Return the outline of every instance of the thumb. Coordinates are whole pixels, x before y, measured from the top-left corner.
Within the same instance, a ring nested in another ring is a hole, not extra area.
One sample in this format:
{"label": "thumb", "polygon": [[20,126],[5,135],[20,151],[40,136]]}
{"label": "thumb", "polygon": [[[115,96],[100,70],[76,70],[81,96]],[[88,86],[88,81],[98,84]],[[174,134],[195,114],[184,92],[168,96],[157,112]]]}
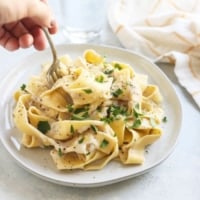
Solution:
{"label": "thumb", "polygon": [[52,13],[49,7],[46,2],[46,0],[19,0],[21,1],[16,0],[2,1],[0,0],[0,25],[18,21],[23,19],[26,18],[31,18],[33,22],[39,25],[39,26],[50,27],[52,18],[53,18]]}

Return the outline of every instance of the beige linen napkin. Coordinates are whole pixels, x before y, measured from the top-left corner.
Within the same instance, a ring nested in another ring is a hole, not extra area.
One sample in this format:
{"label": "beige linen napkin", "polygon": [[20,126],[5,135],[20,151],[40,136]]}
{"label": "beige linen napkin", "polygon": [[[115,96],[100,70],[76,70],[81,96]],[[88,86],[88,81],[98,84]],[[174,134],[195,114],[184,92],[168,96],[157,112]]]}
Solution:
{"label": "beige linen napkin", "polygon": [[199,107],[200,107],[200,0],[114,0],[111,5],[108,12],[108,20],[114,32],[121,42],[123,46],[127,48],[143,54],[154,60],[167,62],[175,65],[175,73],[181,85],[185,87],[192,96]]}

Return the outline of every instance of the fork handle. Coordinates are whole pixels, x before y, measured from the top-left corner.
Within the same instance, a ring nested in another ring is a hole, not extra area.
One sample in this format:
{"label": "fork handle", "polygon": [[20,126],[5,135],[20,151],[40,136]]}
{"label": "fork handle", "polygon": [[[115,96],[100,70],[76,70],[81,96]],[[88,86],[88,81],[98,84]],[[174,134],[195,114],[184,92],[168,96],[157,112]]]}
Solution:
{"label": "fork handle", "polygon": [[48,32],[45,28],[42,28],[42,29],[45,34],[50,46],[52,52],[53,58],[53,62],[55,63],[57,59],[57,55],[55,47]]}

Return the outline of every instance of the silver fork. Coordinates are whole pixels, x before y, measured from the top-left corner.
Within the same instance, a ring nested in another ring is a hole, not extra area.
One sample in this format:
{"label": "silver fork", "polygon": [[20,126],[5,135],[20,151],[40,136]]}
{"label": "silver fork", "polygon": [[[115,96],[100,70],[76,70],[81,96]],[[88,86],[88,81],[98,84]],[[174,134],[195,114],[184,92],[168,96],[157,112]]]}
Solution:
{"label": "silver fork", "polygon": [[48,32],[44,27],[43,30],[45,34],[47,39],[50,46],[51,51],[53,56],[53,61],[47,72],[46,76],[47,80],[48,83],[50,88],[52,87],[52,86],[60,76],[59,77],[58,70],[60,66],[60,62],[58,58],[56,50],[52,40]]}

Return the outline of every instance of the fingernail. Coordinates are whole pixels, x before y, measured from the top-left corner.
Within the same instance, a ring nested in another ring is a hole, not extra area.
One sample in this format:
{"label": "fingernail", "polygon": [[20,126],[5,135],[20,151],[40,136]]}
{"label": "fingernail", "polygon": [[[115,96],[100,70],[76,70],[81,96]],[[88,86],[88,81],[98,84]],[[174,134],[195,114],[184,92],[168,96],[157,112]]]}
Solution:
{"label": "fingernail", "polygon": [[50,28],[54,27],[56,23],[57,22],[53,19],[54,20],[51,20],[50,24]]}

